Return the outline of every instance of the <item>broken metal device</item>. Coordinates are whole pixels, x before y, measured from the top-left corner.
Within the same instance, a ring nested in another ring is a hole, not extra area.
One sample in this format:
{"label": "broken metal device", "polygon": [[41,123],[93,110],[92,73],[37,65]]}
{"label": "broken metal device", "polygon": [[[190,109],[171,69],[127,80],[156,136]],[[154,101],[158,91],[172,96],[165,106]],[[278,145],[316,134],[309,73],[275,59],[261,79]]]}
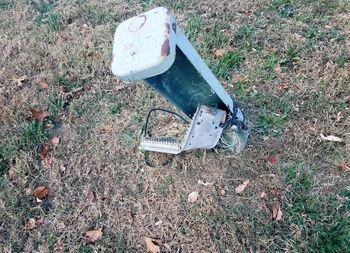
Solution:
{"label": "broken metal device", "polygon": [[[198,149],[209,149],[218,146],[231,150],[238,153],[244,149],[247,141],[248,133],[245,116],[234,100],[225,90],[210,70],[176,23],[174,18],[166,8],[159,7],[122,22],[117,28],[114,36],[113,51],[112,72],[121,79],[127,81],[144,80],[185,114],[189,118],[190,122],[179,114],[168,110],[155,108],[150,111],[147,117],[141,142],[139,147],[145,150],[177,154],[185,150]],[[161,111],[173,114],[190,126],[182,139],[165,136],[150,136],[148,129],[149,115],[154,111]]]}

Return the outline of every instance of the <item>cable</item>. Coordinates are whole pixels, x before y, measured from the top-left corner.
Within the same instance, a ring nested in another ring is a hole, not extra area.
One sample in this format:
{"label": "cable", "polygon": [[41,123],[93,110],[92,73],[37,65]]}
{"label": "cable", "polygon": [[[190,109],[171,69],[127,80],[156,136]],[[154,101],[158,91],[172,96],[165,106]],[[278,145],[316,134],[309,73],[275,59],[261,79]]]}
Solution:
{"label": "cable", "polygon": [[146,118],[145,124],[143,129],[144,133],[144,136],[147,136],[147,132],[148,124],[150,116],[153,111],[161,111],[172,114],[176,116],[181,119],[184,123],[188,125],[189,123],[184,117],[177,113],[166,109],[158,108],[154,108],[150,110]]}

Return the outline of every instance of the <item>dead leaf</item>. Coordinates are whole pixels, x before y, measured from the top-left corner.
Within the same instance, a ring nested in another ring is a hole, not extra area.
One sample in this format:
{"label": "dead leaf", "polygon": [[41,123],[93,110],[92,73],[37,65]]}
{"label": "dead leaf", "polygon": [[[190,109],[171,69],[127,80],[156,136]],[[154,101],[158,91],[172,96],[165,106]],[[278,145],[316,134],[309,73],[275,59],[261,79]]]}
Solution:
{"label": "dead leaf", "polygon": [[26,195],[30,195],[32,192],[33,191],[29,188],[25,188],[23,191]]}
{"label": "dead leaf", "polygon": [[51,153],[51,148],[49,144],[44,144],[40,153],[40,158],[44,167],[46,168],[50,168],[52,164],[53,160]]}
{"label": "dead leaf", "polygon": [[300,34],[296,33],[294,33],[294,36],[297,41],[301,40],[303,38]]}
{"label": "dead leaf", "polygon": [[335,142],[343,142],[343,139],[342,139],[338,137],[333,135],[325,136],[321,133],[320,136],[322,140],[330,141]]}
{"label": "dead leaf", "polygon": [[279,65],[275,67],[274,70],[275,74],[280,78],[282,78],[280,79],[284,78],[284,75],[280,66]]}
{"label": "dead leaf", "polygon": [[213,184],[214,183],[205,182],[205,184],[202,180],[198,180],[198,184],[205,186],[212,186]]}
{"label": "dead leaf", "polygon": [[271,137],[265,136],[263,136],[263,141],[265,141],[265,142],[271,139],[269,138]]}
{"label": "dead leaf", "polygon": [[103,133],[111,133],[113,129],[112,125],[106,124],[108,125],[102,125],[100,128],[100,132]]}
{"label": "dead leaf", "polygon": [[28,80],[27,76],[22,76],[18,78],[14,77],[11,79],[16,82],[17,82],[18,87],[19,86],[22,86],[23,83]]}
{"label": "dead leaf", "polygon": [[36,188],[33,192],[33,194],[36,198],[41,199],[42,199],[48,195],[49,191],[48,187],[42,186],[40,186]]}
{"label": "dead leaf", "polygon": [[218,58],[220,58],[224,56],[225,52],[225,50],[223,49],[217,49],[215,52],[215,56]]}
{"label": "dead leaf", "polygon": [[90,84],[85,84],[83,87],[84,91],[90,91],[92,87]]}
{"label": "dead leaf", "polygon": [[23,227],[23,229],[27,230],[31,230],[36,228],[44,222],[42,221],[44,220],[40,219],[31,218]]}
{"label": "dead leaf", "polygon": [[345,163],[339,163],[339,165],[342,169],[347,170],[349,170],[350,172],[350,167]]}
{"label": "dead leaf", "polygon": [[188,202],[193,203],[197,201],[199,195],[200,194],[196,191],[193,192],[188,195]]}
{"label": "dead leaf", "polygon": [[282,212],[280,206],[281,205],[277,202],[274,202],[272,205],[272,219],[277,221],[282,219]]}
{"label": "dead leaf", "polygon": [[237,83],[241,81],[241,79],[240,75],[234,74],[232,76],[232,81],[233,83]]}
{"label": "dead leaf", "polygon": [[96,52],[90,52],[88,55],[88,56],[91,60],[95,60],[97,57],[97,56]]}
{"label": "dead leaf", "polygon": [[324,25],[324,29],[326,32],[330,30],[332,27],[333,26],[328,25]]}
{"label": "dead leaf", "polygon": [[40,81],[39,81],[38,85],[43,89],[48,89],[49,87],[49,85],[47,84],[48,83],[42,80]]}
{"label": "dead leaf", "polygon": [[37,120],[41,121],[45,118],[49,116],[49,114],[46,110],[42,110],[30,109],[30,110],[32,114],[32,118],[36,119]]}
{"label": "dead leaf", "polygon": [[99,228],[99,229],[87,231],[85,234],[84,238],[89,241],[92,242],[94,242],[101,238],[103,234],[102,229],[103,228]]}
{"label": "dead leaf", "polygon": [[55,138],[54,136],[51,140],[51,143],[54,145],[58,145],[60,142],[60,138],[55,136]]}
{"label": "dead leaf", "polygon": [[267,161],[273,164],[277,163],[278,161],[278,160],[275,156],[271,155],[270,155],[266,157],[265,156],[265,161]]}
{"label": "dead leaf", "polygon": [[91,202],[94,200],[95,196],[94,197],[94,192],[91,191],[86,194],[88,200]]}
{"label": "dead leaf", "polygon": [[63,239],[58,239],[54,246],[55,251],[59,251],[63,249],[64,243]]}
{"label": "dead leaf", "polygon": [[158,244],[157,246],[154,242],[158,242],[157,241],[148,237],[144,237],[144,240],[146,244],[147,250],[153,253],[156,253],[160,252],[160,248]]}
{"label": "dead leaf", "polygon": [[283,91],[289,88],[289,87],[286,83],[283,83],[279,84],[278,88],[279,90]]}
{"label": "dead leaf", "polygon": [[240,193],[244,191],[247,186],[250,182],[250,180],[247,180],[242,183],[242,184],[235,188],[235,192],[238,193]]}
{"label": "dead leaf", "polygon": [[233,86],[231,85],[227,82],[226,81],[222,81],[222,84],[224,88],[226,88],[230,86]]}

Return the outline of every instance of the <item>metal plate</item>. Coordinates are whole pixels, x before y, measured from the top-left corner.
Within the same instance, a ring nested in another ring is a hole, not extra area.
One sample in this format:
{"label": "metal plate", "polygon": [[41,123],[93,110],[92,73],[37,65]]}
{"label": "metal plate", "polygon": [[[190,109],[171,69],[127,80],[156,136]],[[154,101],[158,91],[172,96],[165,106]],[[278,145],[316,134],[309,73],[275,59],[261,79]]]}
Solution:
{"label": "metal plate", "polygon": [[201,148],[207,149],[215,147],[218,142],[223,130],[220,126],[225,120],[226,116],[226,112],[222,110],[210,107],[203,105],[201,105],[198,109],[192,121],[190,130],[188,134],[186,142],[184,145],[183,150],[188,150],[192,149]]}

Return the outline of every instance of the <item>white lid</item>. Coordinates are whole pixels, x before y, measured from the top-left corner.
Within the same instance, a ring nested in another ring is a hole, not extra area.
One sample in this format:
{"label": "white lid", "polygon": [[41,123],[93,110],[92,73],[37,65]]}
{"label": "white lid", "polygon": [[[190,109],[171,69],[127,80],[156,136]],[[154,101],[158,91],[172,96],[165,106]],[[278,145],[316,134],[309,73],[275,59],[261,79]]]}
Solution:
{"label": "white lid", "polygon": [[127,20],[120,24],[117,28],[114,36],[113,51],[112,70],[113,74],[124,80],[139,80],[151,77],[163,73],[169,69],[175,60],[176,38],[176,25],[174,19],[166,8],[159,7]]}

